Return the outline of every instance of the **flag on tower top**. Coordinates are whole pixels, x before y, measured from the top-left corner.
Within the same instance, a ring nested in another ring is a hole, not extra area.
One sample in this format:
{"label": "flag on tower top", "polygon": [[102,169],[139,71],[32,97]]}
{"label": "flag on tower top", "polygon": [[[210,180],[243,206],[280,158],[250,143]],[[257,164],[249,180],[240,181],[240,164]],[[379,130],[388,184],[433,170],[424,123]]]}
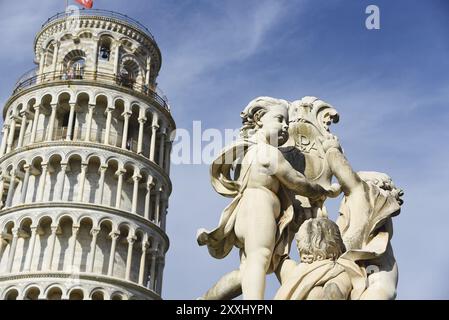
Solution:
{"label": "flag on tower top", "polygon": [[76,0],[76,2],[80,3],[80,4],[89,9],[93,7],[93,0]]}

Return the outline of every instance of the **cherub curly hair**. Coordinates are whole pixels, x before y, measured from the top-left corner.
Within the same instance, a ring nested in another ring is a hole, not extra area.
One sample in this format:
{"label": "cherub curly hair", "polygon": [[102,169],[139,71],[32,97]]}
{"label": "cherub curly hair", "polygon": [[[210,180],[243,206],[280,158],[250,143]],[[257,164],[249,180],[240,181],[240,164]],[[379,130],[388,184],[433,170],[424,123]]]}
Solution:
{"label": "cherub curly hair", "polygon": [[298,250],[301,255],[309,255],[313,256],[313,261],[326,259],[337,260],[346,250],[338,226],[331,220],[327,218],[312,218],[305,221],[301,226],[296,236]]}
{"label": "cherub curly hair", "polygon": [[241,113],[240,115],[242,119],[242,126],[240,130],[240,135],[246,138],[250,137],[257,131],[258,127],[257,122],[262,118],[264,114],[268,112],[268,107],[275,105],[284,105],[287,109],[289,106],[289,102],[285,100],[268,97],[258,97],[250,102]]}

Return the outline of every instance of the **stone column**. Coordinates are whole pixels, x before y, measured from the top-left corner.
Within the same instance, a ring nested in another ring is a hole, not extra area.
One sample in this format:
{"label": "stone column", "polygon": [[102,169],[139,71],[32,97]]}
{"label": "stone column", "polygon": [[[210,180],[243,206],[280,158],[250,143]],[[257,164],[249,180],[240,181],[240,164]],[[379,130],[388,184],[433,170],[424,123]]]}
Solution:
{"label": "stone column", "polygon": [[46,267],[47,265],[46,271],[52,270],[52,265],[54,253],[54,249],[56,240],[56,234],[58,229],[58,225],[52,225],[51,228],[51,234],[49,238],[49,247],[48,245],[49,254],[48,258],[46,262]]}
{"label": "stone column", "polygon": [[93,77],[95,81],[96,79],[96,78],[98,70],[98,66],[99,50],[99,40],[101,39],[94,39],[95,43],[94,50],[95,57],[94,58],[94,63],[93,70],[94,74]]}
{"label": "stone column", "polygon": [[52,141],[54,136],[54,130],[56,114],[57,104],[51,104],[51,112],[48,129],[47,141]]}
{"label": "stone column", "polygon": [[9,135],[9,128],[10,128],[9,124],[5,124],[3,125],[2,134],[2,140],[0,150],[0,157],[4,155],[6,151],[7,144],[7,140]]}
{"label": "stone column", "polygon": [[28,187],[29,180],[31,168],[31,166],[27,164],[25,166],[24,164],[25,175],[23,181],[23,183],[21,193],[21,198],[20,200],[21,204],[24,204],[26,200],[26,198]]}
{"label": "stone column", "polygon": [[157,294],[161,295],[162,291],[163,272],[164,270],[165,263],[165,259],[163,255],[161,254],[157,259],[157,281],[156,290],[155,288]]}
{"label": "stone column", "polygon": [[95,106],[96,105],[90,104],[89,105],[88,110],[87,125],[87,129],[85,139],[86,142],[90,142],[91,130],[92,128],[93,114]]}
{"label": "stone column", "polygon": [[116,202],[115,207],[119,209],[120,209],[121,203],[121,197],[123,182],[123,176],[126,172],[126,170],[122,169],[120,169],[115,173],[118,177],[117,189],[116,198]]}
{"label": "stone column", "polygon": [[163,191],[163,189],[161,185],[160,184],[157,188],[156,192],[155,205],[154,220],[153,222],[158,225],[160,224],[160,215],[161,195]]}
{"label": "stone column", "polygon": [[156,286],[156,280],[155,282],[156,272],[156,262],[158,253],[158,249],[156,248],[152,248],[150,251],[151,264],[150,269],[150,288],[151,290],[155,290]]}
{"label": "stone column", "polygon": [[157,131],[159,127],[160,126],[156,123],[158,122],[156,115],[155,116],[153,119],[152,127],[152,131],[150,147],[150,155],[149,159],[153,162],[154,162],[155,156],[156,141]]}
{"label": "stone column", "polygon": [[151,83],[150,79],[151,73],[151,56],[147,58],[147,62],[146,75],[146,83],[149,89],[151,87]]}
{"label": "stone column", "polygon": [[99,190],[98,203],[101,205],[103,203],[103,199],[105,182],[105,174],[107,170],[108,167],[107,164],[100,166],[100,173],[99,186]]}
{"label": "stone column", "polygon": [[10,119],[10,125],[8,138],[7,143],[6,153],[8,153],[12,150],[12,146],[14,141],[15,131],[16,124],[16,120],[15,116],[12,116]]}
{"label": "stone column", "polygon": [[72,273],[74,271],[73,268],[74,259],[76,246],[76,241],[77,237],[80,227],[79,225],[73,225],[72,228],[72,234],[70,246],[69,265],[69,269]]}
{"label": "stone column", "polygon": [[151,212],[150,213],[151,203],[151,193],[153,186],[154,188],[153,178],[151,177],[149,177],[146,185],[146,189],[147,191],[145,199],[145,203],[144,218],[148,220],[150,220],[150,216]]}
{"label": "stone column", "polygon": [[37,202],[42,202],[43,200],[45,188],[47,174],[48,168],[48,163],[43,163],[41,164],[42,168],[41,174],[40,176],[38,190],[37,195],[38,193],[38,198]]}
{"label": "stone column", "polygon": [[130,277],[132,261],[133,247],[134,244],[136,239],[138,239],[134,236],[130,236],[127,238],[128,244],[127,259],[126,264],[125,279],[128,281],[130,281]]}
{"label": "stone column", "polygon": [[76,104],[74,103],[70,103],[70,110],[69,115],[67,132],[66,141],[70,141],[74,140],[73,133],[74,135],[73,128],[74,128],[75,112]]}
{"label": "stone column", "polygon": [[84,187],[86,178],[86,174],[88,166],[88,163],[82,163],[81,166],[81,173],[80,180],[79,185],[80,183],[78,197],[77,201],[79,202],[83,202],[84,194]]}
{"label": "stone column", "polygon": [[56,77],[57,63],[59,51],[60,43],[58,40],[55,44],[54,49],[54,51],[52,65],[53,79],[57,78]]}
{"label": "stone column", "polygon": [[92,273],[93,271],[95,259],[96,247],[98,232],[99,234],[100,230],[99,228],[93,228],[91,231],[92,238],[90,251],[91,253],[91,258],[89,262],[88,272]]}
{"label": "stone column", "polygon": [[111,126],[112,118],[112,113],[114,109],[110,107],[109,106],[106,110],[107,116],[105,132],[104,144],[107,145],[109,145],[109,139]]}
{"label": "stone column", "polygon": [[149,245],[148,241],[143,241],[142,244],[142,251],[140,260],[139,273],[139,277],[138,281],[139,285],[144,286],[145,286],[144,282],[146,271],[146,258],[147,252]]}
{"label": "stone column", "polygon": [[159,156],[158,163],[161,168],[165,167],[164,166],[164,149],[166,141],[166,128],[164,127],[162,127],[160,131],[160,135],[159,152]]}
{"label": "stone column", "polygon": [[13,228],[12,231],[12,238],[10,250],[8,258],[7,271],[9,273],[11,273],[15,255],[19,233],[19,228]]}
{"label": "stone column", "polygon": [[164,159],[164,163],[163,167],[168,176],[170,172],[170,157],[172,145],[172,143],[169,139],[168,141],[166,141],[165,155]]}
{"label": "stone column", "polygon": [[31,236],[28,249],[28,252],[27,252],[25,264],[24,271],[30,271],[31,269],[32,261],[34,253],[35,248],[35,244],[36,240],[38,226],[31,226]]}
{"label": "stone column", "polygon": [[138,196],[139,188],[139,181],[141,180],[142,176],[138,174],[136,174],[132,176],[133,181],[133,188],[132,207],[132,213],[137,213]]}
{"label": "stone column", "polygon": [[160,222],[159,227],[160,225],[161,229],[165,231],[166,225],[166,219],[168,203],[168,196],[167,196],[164,194],[161,198],[160,217]]}
{"label": "stone column", "polygon": [[0,208],[2,208],[5,203],[4,204],[3,199],[5,184],[5,178],[2,174],[0,177]]}
{"label": "stone column", "polygon": [[3,254],[4,250],[6,247],[8,243],[5,238],[5,237],[3,233],[0,233],[0,258]]}
{"label": "stone column", "polygon": [[140,154],[142,154],[143,148],[143,139],[144,129],[144,125],[147,120],[146,118],[140,118],[138,119],[139,125],[138,143],[137,149],[137,153]]}
{"label": "stone column", "polygon": [[33,123],[32,127],[32,131],[30,140],[30,144],[34,143],[36,138],[37,129],[39,120],[40,112],[40,105],[36,105],[34,108],[35,110]]}
{"label": "stone column", "polygon": [[39,61],[40,61],[39,64],[39,76],[41,76],[43,72],[45,64],[46,49],[42,49]]}
{"label": "stone column", "polygon": [[6,202],[6,207],[10,207],[12,204],[14,192],[16,179],[16,172],[15,170],[11,170],[10,182],[9,186],[8,191]]}
{"label": "stone column", "polygon": [[120,60],[120,53],[121,43],[118,41],[116,41],[115,55],[114,64],[114,72],[117,77],[119,74],[119,70],[120,64],[119,66]]}
{"label": "stone column", "polygon": [[64,192],[64,188],[66,177],[68,167],[68,163],[61,163],[61,170],[58,177],[58,186],[57,196],[59,201],[61,201],[63,200]]}
{"label": "stone column", "polygon": [[121,115],[124,117],[124,122],[122,138],[122,143],[121,147],[122,149],[126,149],[126,145],[128,137],[129,119],[131,115],[131,113],[129,112],[125,112]]}
{"label": "stone column", "polygon": [[20,114],[22,118],[21,121],[21,125],[19,135],[18,144],[18,148],[22,147],[23,146],[24,138],[27,122],[27,111],[22,111]]}
{"label": "stone column", "polygon": [[111,240],[112,238],[111,245],[110,256],[109,258],[108,271],[107,275],[110,276],[114,275],[113,274],[114,262],[115,258],[116,244],[117,240],[119,237],[120,233],[118,231],[114,231],[110,233]]}

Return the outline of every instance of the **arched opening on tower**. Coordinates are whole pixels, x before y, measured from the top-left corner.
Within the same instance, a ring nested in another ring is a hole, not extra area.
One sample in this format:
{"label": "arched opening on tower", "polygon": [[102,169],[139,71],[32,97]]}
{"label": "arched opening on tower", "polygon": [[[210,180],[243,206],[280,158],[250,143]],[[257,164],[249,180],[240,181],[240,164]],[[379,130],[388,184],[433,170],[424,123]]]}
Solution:
{"label": "arched opening on tower", "polygon": [[99,186],[101,161],[99,157],[93,156],[88,159],[87,179],[87,183],[85,187],[85,191],[89,203],[94,203],[98,200],[97,195],[98,188]]}
{"label": "arched opening on tower", "polygon": [[51,105],[53,98],[50,94],[46,94],[41,100],[41,112],[40,112],[38,121],[37,126],[39,129],[36,134],[35,142],[41,142],[50,137],[50,135],[54,133],[54,128],[52,132],[50,132],[51,129],[49,125],[52,110]]}
{"label": "arched opening on tower", "polygon": [[90,272],[90,265],[93,255],[93,251],[91,251],[91,248],[93,240],[93,233],[95,232],[93,229],[93,220],[89,217],[83,217],[79,223],[80,228],[78,235],[75,249],[74,262],[74,266],[78,267],[80,272]]}
{"label": "arched opening on tower", "polygon": [[139,172],[137,168],[133,165],[129,163],[124,166],[125,172],[123,176],[123,180],[122,193],[121,209],[129,211],[131,211],[132,206],[132,202],[134,190],[134,181],[133,177],[139,175]]}
{"label": "arched opening on tower", "polygon": [[106,136],[105,138],[106,130],[106,120],[107,114],[106,110],[108,106],[108,100],[107,96],[102,94],[96,97],[96,101],[95,106],[91,130],[91,139],[96,142],[101,143],[105,142]]}
{"label": "arched opening on tower", "polygon": [[64,191],[60,189],[61,187],[62,175],[66,175],[64,171],[61,164],[63,158],[58,154],[53,154],[48,161],[48,183],[45,184],[44,201],[60,201],[61,193]]}
{"label": "arched opening on tower", "polygon": [[85,140],[88,128],[87,127],[87,120],[89,109],[89,104],[90,98],[88,94],[83,92],[77,96],[75,114],[75,118],[76,118],[74,126],[73,140],[83,141]]}
{"label": "arched opening on tower", "polygon": [[67,196],[66,201],[78,201],[82,202],[84,194],[80,194],[80,184],[82,160],[80,156],[76,154],[71,155],[68,161],[67,180],[68,178],[67,185]]}
{"label": "arched opening on tower", "polygon": [[94,300],[105,300],[104,293],[102,291],[98,290],[94,292],[93,292],[91,296],[91,299]]}
{"label": "arched opening on tower", "polygon": [[96,250],[94,265],[93,272],[96,273],[106,275],[108,274],[108,270],[111,250],[111,246],[112,242],[111,235],[113,228],[112,221],[108,220],[101,221],[99,226],[100,230],[97,237]]}
{"label": "arched opening on tower", "polygon": [[19,294],[17,289],[10,289],[5,295],[5,300],[17,300],[18,294]]}
{"label": "arched opening on tower", "polygon": [[67,80],[78,79],[83,79],[85,70],[86,60],[86,55],[84,51],[76,49],[71,51],[64,57],[63,62],[63,79],[69,79]]}
{"label": "arched opening on tower", "polygon": [[20,230],[21,236],[18,240],[17,249],[16,247],[17,252],[21,252],[22,254],[21,256],[19,255],[13,265],[13,272],[24,271],[27,257],[31,249],[30,245],[31,229],[32,222],[31,218],[25,218],[20,224]]}
{"label": "arched opening on tower", "polygon": [[27,103],[26,109],[24,110],[26,119],[26,126],[24,129],[24,134],[22,146],[26,146],[31,143],[30,142],[31,135],[34,118],[34,108],[36,104],[36,100],[35,98],[31,98]]}
{"label": "arched opening on tower", "polygon": [[119,167],[118,161],[114,159],[110,159],[107,164],[107,169],[105,175],[105,187],[104,192],[103,199],[102,203],[106,205],[111,207],[115,207],[116,203],[117,193],[117,189],[118,177],[117,175]]}
{"label": "arched opening on tower", "polygon": [[69,295],[69,300],[83,300],[84,298],[84,294],[82,289],[72,289]]}
{"label": "arched opening on tower", "polygon": [[15,171],[15,175],[17,179],[14,184],[14,189],[11,201],[10,202],[10,206],[15,206],[13,205],[21,204],[22,196],[25,192],[26,195],[26,190],[24,190],[25,177],[26,175],[25,171],[26,163],[27,165],[26,160],[21,160],[17,165]]}
{"label": "arched opening on tower", "polygon": [[55,43],[53,40],[48,46],[46,52],[45,61],[44,63],[45,67],[48,67],[52,65],[53,59],[55,52]]}
{"label": "arched opening on tower", "polygon": [[114,104],[115,108],[112,114],[112,122],[110,138],[110,144],[117,147],[121,147],[122,143],[123,131],[125,122],[124,118],[125,106],[124,101],[121,99],[117,99]]}
{"label": "arched opening on tower", "polygon": [[111,300],[124,300],[123,297],[123,295],[118,293],[114,293],[111,298]]}
{"label": "arched opening on tower", "polygon": [[61,288],[57,287],[54,287],[49,290],[47,294],[47,299],[50,300],[61,300],[62,298],[62,292]]}
{"label": "arched opening on tower", "polygon": [[56,119],[55,129],[54,140],[62,140],[67,139],[67,136],[69,124],[70,110],[70,106],[69,102],[71,97],[69,93],[63,92],[65,93],[60,94],[58,98],[58,105]]}
{"label": "arched opening on tower", "polygon": [[129,120],[129,124],[128,128],[127,137],[126,149],[135,152],[137,152],[138,146],[139,124],[140,110],[140,106],[134,103],[131,107],[131,115]]}
{"label": "arched opening on tower", "polygon": [[10,254],[12,241],[13,236],[12,231],[15,225],[13,221],[11,221],[7,223],[2,231],[2,249],[0,253],[0,269],[2,274],[6,272]]}
{"label": "arched opening on tower", "polygon": [[116,250],[114,258],[114,269],[113,276],[121,279],[125,279],[126,266],[127,262],[128,254],[128,248],[129,246],[128,237],[132,236],[130,233],[130,228],[127,224],[123,224],[119,226],[119,237],[117,240]]}
{"label": "arched opening on tower", "polygon": [[37,239],[35,245],[33,258],[31,270],[41,271],[49,269],[50,265],[50,258],[53,253],[50,252],[51,248],[50,244],[52,231],[52,218],[45,216],[40,219],[38,223]]}
{"label": "arched opening on tower", "polygon": [[133,59],[129,57],[125,57],[122,61],[120,65],[118,79],[120,85],[133,89],[138,77],[140,76],[140,68],[137,62]]}
{"label": "arched opening on tower", "polygon": [[32,171],[31,173],[26,200],[27,203],[33,203],[37,201],[39,194],[39,186],[41,182],[44,178],[42,176],[43,170],[42,165],[43,159],[39,156],[32,159],[31,164]]}
{"label": "arched opening on tower", "polygon": [[27,290],[24,296],[24,300],[38,300],[40,295],[40,289],[37,287],[32,287],[28,289]]}
{"label": "arched opening on tower", "polygon": [[[136,240],[135,241],[132,252],[132,261],[131,268],[130,281],[137,283],[138,283],[141,270],[140,271],[141,266],[142,254],[143,250],[142,249],[145,244],[144,243],[145,238],[144,233],[141,229],[137,229],[135,233]],[[143,275],[144,275],[143,279],[145,279],[145,268],[146,270],[148,266],[145,262],[145,267],[143,271]],[[146,258],[145,256],[144,259]]]}
{"label": "arched opening on tower", "polygon": [[58,235],[54,250],[55,250],[53,258],[52,270],[65,271],[70,272],[72,268],[71,261],[71,256],[72,252],[70,246],[72,243],[74,234],[73,233],[73,226],[74,222],[70,216],[64,216],[59,220],[58,225],[60,231]]}
{"label": "arched opening on tower", "polygon": [[99,54],[98,59],[101,61],[109,61],[111,56],[111,54],[112,38],[109,36],[102,36],[99,41]]}

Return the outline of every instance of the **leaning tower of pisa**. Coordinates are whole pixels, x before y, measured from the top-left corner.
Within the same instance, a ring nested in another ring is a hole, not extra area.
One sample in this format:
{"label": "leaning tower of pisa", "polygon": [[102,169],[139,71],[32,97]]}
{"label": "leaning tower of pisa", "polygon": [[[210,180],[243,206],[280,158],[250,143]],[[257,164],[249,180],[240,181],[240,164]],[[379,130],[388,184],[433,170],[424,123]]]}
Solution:
{"label": "leaning tower of pisa", "polygon": [[169,175],[171,142],[169,138],[175,127],[166,98],[158,90],[156,81],[161,65],[161,53],[150,31],[138,22],[122,14],[100,10],[80,10],[55,15],[45,22],[35,38],[34,47],[36,68],[23,76],[16,84],[12,94],[2,110],[4,119],[0,151],[0,299],[83,299],[87,300],[160,299],[165,257],[169,244],[165,229],[168,201],[171,190]]}

